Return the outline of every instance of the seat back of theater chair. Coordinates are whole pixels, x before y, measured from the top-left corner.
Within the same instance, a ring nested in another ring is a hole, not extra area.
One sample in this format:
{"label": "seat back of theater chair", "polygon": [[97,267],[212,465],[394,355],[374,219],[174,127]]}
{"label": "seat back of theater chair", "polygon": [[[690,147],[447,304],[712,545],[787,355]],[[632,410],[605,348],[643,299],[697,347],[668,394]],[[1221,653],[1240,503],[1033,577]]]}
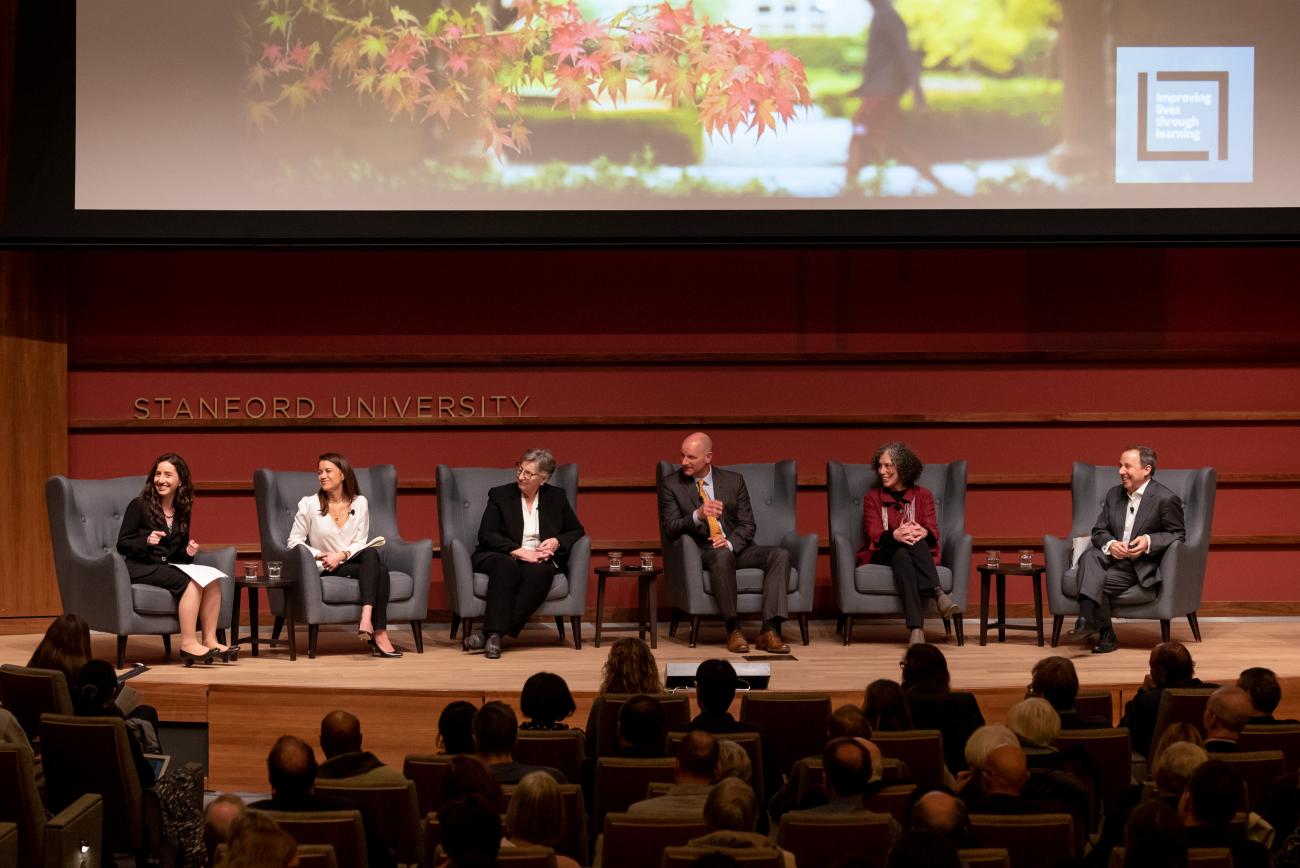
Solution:
{"label": "seat back of theater chair", "polygon": [[299,844],[296,849],[299,868],[340,868],[334,849],[331,845],[303,845]]}
{"label": "seat back of theater chair", "polygon": [[1112,692],[1108,690],[1079,690],[1076,696],[1075,708],[1079,715],[1086,717],[1097,717],[1102,718],[1112,725],[1114,721]]}
{"label": "seat back of theater chair", "polygon": [[664,848],[659,868],[690,868],[697,859],[712,853],[719,853],[729,857],[739,864],[748,868],[783,868],[784,862],[783,854],[776,847],[764,848],[733,848],[690,846],[675,846]]}
{"label": "seat back of theater chair", "polygon": [[875,732],[872,739],[884,757],[896,759],[906,764],[911,773],[913,782],[921,787],[943,786],[945,778],[944,752],[942,735],[939,730],[910,730],[893,732]]}
{"label": "seat back of theater chair", "polygon": [[65,674],[61,671],[31,668],[9,664],[0,665],[0,703],[16,718],[31,742],[39,739],[40,718],[43,713],[70,715],[74,713]]}
{"label": "seat back of theater chair", "polygon": [[1269,807],[1269,790],[1274,781],[1285,774],[1285,758],[1281,751],[1277,750],[1228,753],[1212,753],[1209,758],[1223,761],[1237,770],[1244,780],[1248,793],[1248,810],[1263,814]]}
{"label": "seat back of theater chair", "polygon": [[559,770],[569,782],[581,781],[581,769],[585,756],[585,733],[581,730],[572,728],[564,730],[519,730],[513,751],[514,761],[524,764],[546,766]]}
{"label": "seat back of theater chair", "polygon": [[404,785],[343,783],[319,778],[315,784],[318,791],[343,797],[356,802],[372,819],[373,828],[400,863],[413,864],[422,860],[422,838],[417,791],[414,783],[408,780]]}
{"label": "seat back of theater chair", "polygon": [[42,762],[46,787],[46,807],[52,812],[59,813],[87,794],[98,794],[104,799],[104,847],[113,852],[137,852],[146,845],[143,790],[134,765],[124,720],[117,717],[86,717],[46,714],[41,719]]}
{"label": "seat back of theater chair", "polygon": [[602,839],[598,857],[601,865],[610,868],[659,868],[663,849],[672,846],[682,846],[708,832],[702,816],[698,819],[664,818],[614,812],[605,815]]}
{"label": "seat back of theater chair", "polygon": [[963,868],[1012,868],[1009,853],[1005,848],[963,848],[958,851],[959,859]]}
{"label": "seat back of theater chair", "polygon": [[1285,760],[1287,774],[1300,770],[1300,724],[1269,724],[1265,725],[1248,725],[1238,739],[1238,751],[1247,752],[1274,750],[1281,751]]}
{"label": "seat back of theater chair", "polygon": [[632,803],[643,800],[649,784],[654,781],[675,782],[675,761],[671,758],[653,759],[609,757],[599,757],[596,764],[593,821],[597,829],[603,828],[606,814],[624,812]]}
{"label": "seat back of theater chair", "polygon": [[831,712],[831,698],[829,694],[777,692],[746,692],[741,697],[740,721],[758,725],[762,730],[771,757],[783,773],[788,773],[800,758],[821,753],[827,743],[826,722]]}
{"label": "seat back of theater chair", "polygon": [[1151,742],[1148,748],[1148,759],[1154,760],[1152,754],[1159,742],[1164,730],[1175,723],[1189,723],[1204,737],[1205,733],[1204,720],[1204,713],[1209,697],[1217,688],[1204,687],[1202,688],[1165,688],[1161,695]]}
{"label": "seat back of theater chair", "polygon": [[1077,746],[1084,751],[1097,771],[1099,793],[1107,806],[1118,804],[1124,792],[1132,783],[1132,750],[1129,729],[1122,728],[1062,730],[1053,742],[1053,746],[1061,750]]}
{"label": "seat back of theater chair", "polygon": [[865,807],[872,812],[889,814],[902,825],[909,825],[907,818],[908,807],[913,793],[918,788],[913,784],[896,784],[883,787],[868,797],[865,802]]}
{"label": "seat back of theater chair", "polygon": [[866,812],[844,813],[827,813],[811,811],[794,811],[782,816],[778,839],[779,846],[793,853],[797,865],[831,865],[856,859],[876,868],[885,866],[892,843],[892,817]]}
{"label": "seat back of theater chair", "polygon": [[512,866],[512,868],[556,868],[556,853],[552,848],[543,846],[528,846],[526,847],[502,847],[498,853],[497,864],[503,866]]}
{"label": "seat back of theater chair", "polygon": [[1074,838],[1075,821],[1069,813],[1046,813],[1022,815],[970,815],[971,835],[980,847],[1000,847],[1009,850],[1011,864],[1017,868],[1052,868],[1061,863],[1068,862],[1077,856]]}
{"label": "seat back of theater chair", "polygon": [[302,812],[269,811],[265,812],[283,828],[299,845],[331,845],[340,868],[351,866],[365,866],[367,862],[366,843],[363,822],[359,810],[341,810],[337,811]]}
{"label": "seat back of theater chair", "polygon": [[[597,756],[613,756],[617,754],[618,746],[618,717],[623,704],[636,694],[625,694],[605,693],[598,698],[599,708],[597,722]],[[691,716],[687,694],[660,693],[651,695],[659,702],[664,712],[666,730],[688,723]]]}
{"label": "seat back of theater chair", "polygon": [[[589,865],[589,846],[587,816],[582,789],[579,784],[560,784],[559,789],[564,806],[565,826],[562,836],[553,846],[555,853],[571,857],[580,865]],[[508,816],[509,804],[517,789],[517,785],[503,785]]]}
{"label": "seat back of theater chair", "polygon": [[417,796],[418,816],[422,817],[438,810],[442,804],[442,779],[454,755],[446,754],[429,755],[425,754],[407,754],[403,761],[403,775],[414,783]]}
{"label": "seat back of theater chair", "polygon": [[[1188,868],[1233,868],[1234,863],[1229,848],[1188,848]],[[1126,857],[1126,848],[1121,846],[1112,849],[1108,864],[1110,868],[1124,868]]]}
{"label": "seat back of theater chair", "polygon": [[[732,732],[730,733],[714,733],[715,738],[734,742],[745,749],[751,764],[751,783],[761,800],[773,795],[764,793],[763,786],[765,780],[763,760],[763,742],[761,736],[754,732]],[[666,752],[668,756],[675,757],[686,732],[670,732],[668,735]]]}

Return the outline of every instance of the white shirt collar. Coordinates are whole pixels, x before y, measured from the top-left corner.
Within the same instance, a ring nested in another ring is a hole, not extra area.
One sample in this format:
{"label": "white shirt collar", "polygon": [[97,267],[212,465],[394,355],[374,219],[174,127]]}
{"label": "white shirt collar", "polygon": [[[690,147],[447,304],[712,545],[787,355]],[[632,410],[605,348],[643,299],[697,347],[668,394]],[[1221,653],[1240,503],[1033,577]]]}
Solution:
{"label": "white shirt collar", "polygon": [[1128,495],[1130,499],[1139,498],[1143,496],[1151,481],[1149,477],[1148,480],[1141,485],[1136,491],[1132,492]]}

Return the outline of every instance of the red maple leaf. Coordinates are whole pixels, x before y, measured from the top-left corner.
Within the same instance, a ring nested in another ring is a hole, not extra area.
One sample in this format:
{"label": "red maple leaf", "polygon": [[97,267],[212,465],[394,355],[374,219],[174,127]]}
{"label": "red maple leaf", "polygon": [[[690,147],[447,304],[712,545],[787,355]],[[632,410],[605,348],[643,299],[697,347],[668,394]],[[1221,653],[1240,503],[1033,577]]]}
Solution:
{"label": "red maple leaf", "polygon": [[551,40],[549,52],[562,60],[567,59],[572,63],[576,63],[585,53],[580,32],[577,28],[567,27],[554,33]]}
{"label": "red maple leaf", "polygon": [[283,49],[279,44],[264,44],[264,50],[262,55],[262,59],[273,61],[279,60],[283,54]]}
{"label": "red maple leaf", "polygon": [[556,96],[552,107],[557,107],[564,103],[568,103],[571,114],[576,115],[577,111],[585,102],[595,100],[595,95],[591,90],[587,78],[576,67],[564,66],[557,69],[555,75],[555,90]]}
{"label": "red maple leaf", "polygon": [[491,152],[498,160],[502,159],[504,148],[510,148],[518,152],[519,148],[516,144],[510,130],[499,126],[489,120],[484,126],[483,140],[485,149]]}
{"label": "red maple leaf", "polygon": [[290,58],[293,63],[301,67],[306,65],[310,59],[312,52],[310,47],[297,42],[290,53]]}
{"label": "red maple leaf", "polygon": [[434,116],[438,116],[445,125],[449,123],[451,112],[456,111],[464,115],[464,99],[454,90],[450,88],[442,90],[432,90],[421,102],[427,107],[423,120],[427,120]]}
{"label": "red maple leaf", "polygon": [[457,53],[448,54],[446,61],[446,65],[449,70],[454,73],[464,74],[469,71],[469,55]]}
{"label": "red maple leaf", "polygon": [[656,42],[654,35],[643,31],[634,31],[629,36],[628,40],[630,47],[638,51],[650,52],[655,50]]}
{"label": "red maple leaf", "polygon": [[314,96],[318,96],[325,91],[329,89],[330,83],[330,76],[328,70],[323,67],[318,67],[311,72],[304,80],[305,87]]}
{"label": "red maple leaf", "polygon": [[694,23],[693,11],[689,5],[676,9],[672,8],[668,2],[663,2],[657,8],[654,21],[662,32],[672,34],[679,34],[683,33],[685,26]]}

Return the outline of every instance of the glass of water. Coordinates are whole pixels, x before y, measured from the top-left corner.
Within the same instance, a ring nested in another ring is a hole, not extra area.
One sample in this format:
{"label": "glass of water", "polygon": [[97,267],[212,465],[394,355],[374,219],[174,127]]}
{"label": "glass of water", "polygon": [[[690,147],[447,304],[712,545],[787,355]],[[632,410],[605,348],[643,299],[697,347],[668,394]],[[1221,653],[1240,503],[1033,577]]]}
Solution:
{"label": "glass of water", "polygon": [[244,561],[244,580],[254,580],[258,579],[259,565],[257,561]]}
{"label": "glass of water", "polygon": [[274,582],[281,580],[282,570],[282,562],[278,561],[267,561],[267,573],[268,581]]}

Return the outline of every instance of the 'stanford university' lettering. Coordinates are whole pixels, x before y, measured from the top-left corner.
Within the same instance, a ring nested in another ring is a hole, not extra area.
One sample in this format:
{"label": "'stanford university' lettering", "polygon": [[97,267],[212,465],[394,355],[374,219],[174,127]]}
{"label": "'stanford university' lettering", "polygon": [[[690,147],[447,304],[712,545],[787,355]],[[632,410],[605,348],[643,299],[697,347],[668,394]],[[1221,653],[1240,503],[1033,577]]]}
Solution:
{"label": "'stanford university' lettering", "polygon": [[323,417],[352,419],[415,419],[493,417],[523,417],[531,396],[499,395],[407,395],[331,396],[326,412],[325,401],[304,396],[198,397],[137,397],[133,402],[133,418],[138,420],[187,419],[196,421],[214,419],[304,419]]}

